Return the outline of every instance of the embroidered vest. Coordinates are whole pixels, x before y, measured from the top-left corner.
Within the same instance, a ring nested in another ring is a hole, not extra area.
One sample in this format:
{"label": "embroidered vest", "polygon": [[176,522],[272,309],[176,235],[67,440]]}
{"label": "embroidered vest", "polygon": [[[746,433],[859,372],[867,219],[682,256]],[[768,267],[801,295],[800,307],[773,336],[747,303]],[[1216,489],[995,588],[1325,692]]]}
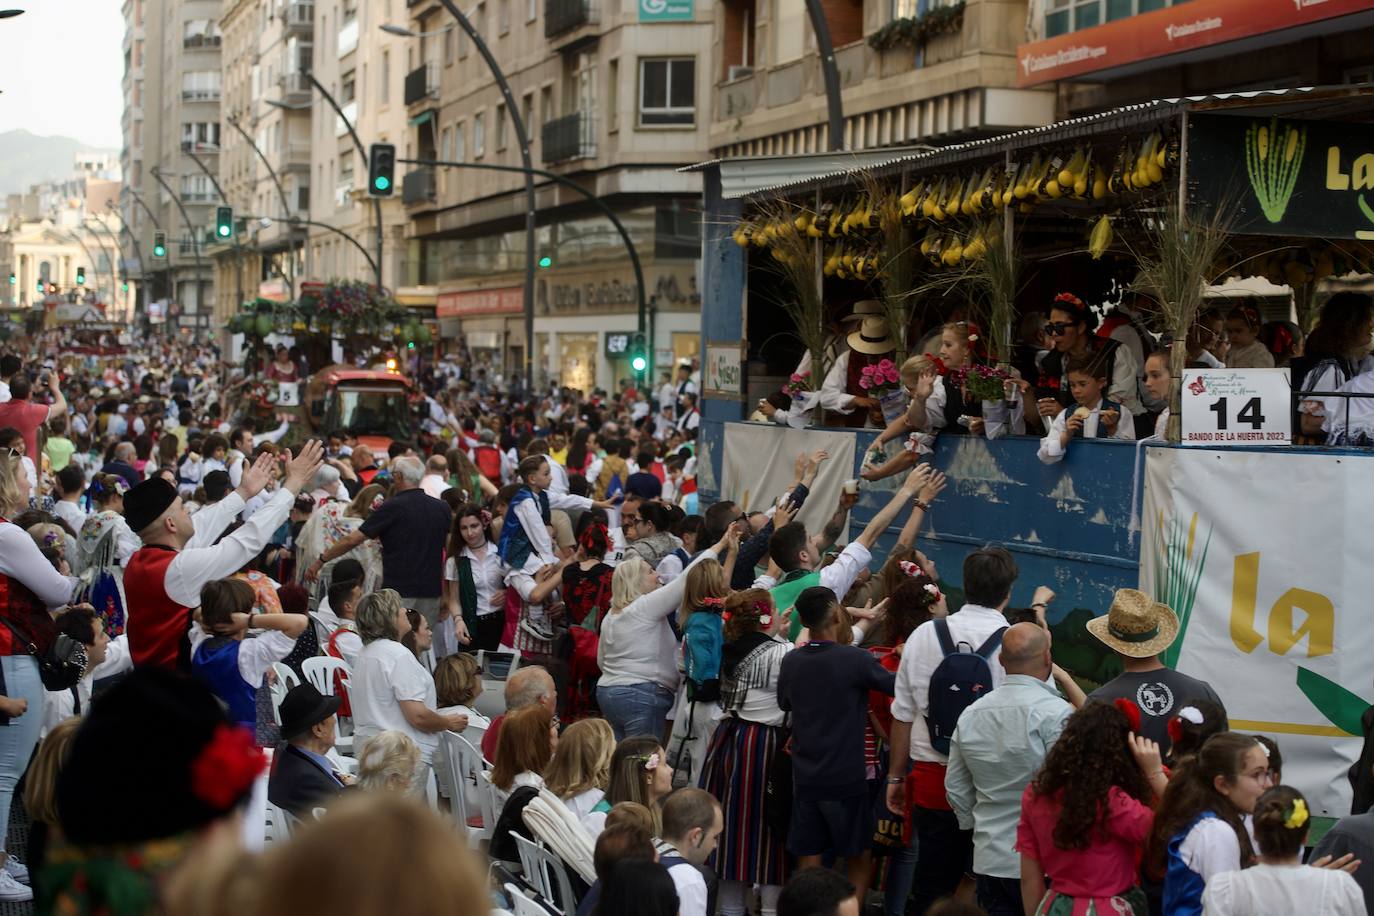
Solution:
{"label": "embroidered vest", "polygon": [[191,609],[172,600],[165,591],[166,572],[178,553],[167,547],[154,545],[144,547],[134,553],[126,566],[124,583],[128,607],[138,611],[130,613],[127,625],[131,658],[135,666],[158,665],[183,671],[190,670],[189,628],[191,624]]}
{"label": "embroidered vest", "polygon": [[228,712],[233,721],[251,728],[256,728],[256,686],[245,681],[238,667],[238,658],[242,643],[235,639],[211,638],[200,645],[191,660],[191,668],[193,675],[207,685],[223,701],[228,705]]}

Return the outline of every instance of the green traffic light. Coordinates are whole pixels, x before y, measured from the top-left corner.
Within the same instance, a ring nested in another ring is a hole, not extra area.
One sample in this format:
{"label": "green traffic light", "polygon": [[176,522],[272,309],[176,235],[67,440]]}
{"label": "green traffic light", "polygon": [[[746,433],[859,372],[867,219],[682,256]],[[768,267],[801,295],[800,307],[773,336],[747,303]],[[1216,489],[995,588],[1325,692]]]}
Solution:
{"label": "green traffic light", "polygon": [[230,227],[226,225],[222,225],[218,227],[218,234],[222,237],[226,238],[230,236],[231,232]]}
{"label": "green traffic light", "polygon": [[374,187],[379,191],[385,191],[390,187],[391,183],[389,179],[385,176],[379,175],[374,179]]}
{"label": "green traffic light", "polygon": [[155,257],[161,258],[165,256],[166,250],[164,246],[155,246],[153,252]]}
{"label": "green traffic light", "polygon": [[551,256],[545,255],[538,260],[538,266],[542,269],[550,268],[553,262]]}
{"label": "green traffic light", "polygon": [[637,372],[643,372],[647,366],[647,359],[642,355],[635,355],[631,361],[632,368]]}

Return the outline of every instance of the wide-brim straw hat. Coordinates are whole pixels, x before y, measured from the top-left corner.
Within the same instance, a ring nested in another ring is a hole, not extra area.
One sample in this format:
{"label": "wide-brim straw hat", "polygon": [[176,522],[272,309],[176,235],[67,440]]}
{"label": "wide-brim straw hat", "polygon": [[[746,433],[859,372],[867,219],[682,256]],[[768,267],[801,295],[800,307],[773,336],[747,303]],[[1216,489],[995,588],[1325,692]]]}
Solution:
{"label": "wide-brim straw hat", "polygon": [[1097,639],[1120,654],[1134,658],[1151,658],[1168,648],[1177,638],[1180,626],[1176,613],[1167,606],[1134,589],[1121,589],[1116,592],[1108,614],[1088,621],[1087,628]]}
{"label": "wide-brim straw hat", "polygon": [[887,320],[881,317],[865,317],[859,329],[850,333],[847,337],[848,347],[857,352],[870,355],[881,355],[895,350],[898,341],[892,336]]}
{"label": "wide-brim straw hat", "polygon": [[879,317],[883,315],[882,304],[877,300],[867,299],[855,302],[851,313],[846,315],[841,318],[842,323],[860,322],[869,317]]}

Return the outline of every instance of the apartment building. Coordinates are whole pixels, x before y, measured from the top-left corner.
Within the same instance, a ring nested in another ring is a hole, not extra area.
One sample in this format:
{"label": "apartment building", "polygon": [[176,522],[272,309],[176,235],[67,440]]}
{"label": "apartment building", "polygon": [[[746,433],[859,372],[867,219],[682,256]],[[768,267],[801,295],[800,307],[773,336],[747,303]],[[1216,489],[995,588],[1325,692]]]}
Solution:
{"label": "apartment building", "polygon": [[[164,318],[179,327],[208,327],[216,289],[205,242],[217,200],[211,179],[182,149],[200,147],[211,173],[215,171],[220,123],[221,73],[220,0],[125,0],[125,55],[122,165],[128,191],[121,198],[121,220],[137,238],[144,257],[138,272],[148,274],[153,285],[147,312],[155,321]],[[152,257],[154,231],[166,232],[168,253],[164,261]]]}
{"label": "apartment building", "polygon": [[[710,38],[717,0],[486,0],[466,6],[472,23],[502,67],[529,137],[532,166],[564,175],[600,198],[625,223],[643,266],[654,360],[660,370],[698,353],[700,237],[698,184],[677,169],[707,156]],[[511,378],[523,372],[527,353],[524,323],[525,199],[523,174],[476,169],[416,167],[404,172],[402,196],[409,219],[406,292],[433,296],[444,346],[465,345],[496,373]],[[537,257],[533,362],[536,385],[554,379],[579,389],[610,388],[631,374],[625,344],[638,323],[636,290],[628,252],[610,222],[580,194],[540,177],[537,181]],[[404,95],[410,125],[401,148],[413,158],[518,168],[522,157],[512,112],[474,44],[436,0],[410,0]]]}
{"label": "apartment building", "polygon": [[[835,56],[843,107],[842,149],[854,151],[911,144],[942,145],[1049,123],[1055,118],[1054,89],[1020,87],[1017,47],[1024,40],[1027,0],[825,0],[822,5]],[[710,148],[721,157],[774,156],[823,152],[830,148],[825,90],[820,58],[804,0],[721,0],[715,15],[710,105]],[[1031,0],[1058,5],[1062,0]]]}
{"label": "apartment building", "polygon": [[[365,152],[360,152],[343,118],[339,118],[317,90],[311,98],[309,196],[311,221],[322,224],[309,226],[306,273],[311,280],[353,279],[373,282],[376,274],[368,258],[376,258],[378,230],[381,234],[381,270],[383,286],[393,291],[400,285],[405,257],[406,213],[399,198],[382,200],[380,229],[376,217],[377,209],[365,193],[368,165]],[[406,130],[406,111],[401,91],[405,72],[405,39],[383,31],[380,26],[404,22],[400,0],[314,0],[314,77],[329,91],[355,129],[365,151],[372,143],[402,143]]]}

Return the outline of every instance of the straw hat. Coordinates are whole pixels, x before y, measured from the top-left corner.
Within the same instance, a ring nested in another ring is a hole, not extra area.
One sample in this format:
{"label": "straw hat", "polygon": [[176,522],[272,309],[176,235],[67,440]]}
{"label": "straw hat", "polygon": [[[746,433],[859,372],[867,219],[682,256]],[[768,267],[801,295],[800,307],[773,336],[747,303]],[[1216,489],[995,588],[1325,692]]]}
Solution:
{"label": "straw hat", "polygon": [[861,322],[864,318],[884,315],[881,303],[877,300],[868,299],[855,302],[851,313],[844,316],[840,319],[842,323]]}
{"label": "straw hat", "polygon": [[1135,589],[1121,589],[1116,592],[1108,614],[1089,621],[1087,627],[1090,633],[1103,643],[1120,654],[1134,658],[1147,658],[1155,656],[1171,645],[1177,637],[1179,629],[1179,619],[1172,609]]}
{"label": "straw hat", "polygon": [[880,355],[894,351],[898,343],[891,334],[888,322],[883,317],[864,317],[859,329],[848,334],[847,341],[849,348],[857,352],[870,355]]}

